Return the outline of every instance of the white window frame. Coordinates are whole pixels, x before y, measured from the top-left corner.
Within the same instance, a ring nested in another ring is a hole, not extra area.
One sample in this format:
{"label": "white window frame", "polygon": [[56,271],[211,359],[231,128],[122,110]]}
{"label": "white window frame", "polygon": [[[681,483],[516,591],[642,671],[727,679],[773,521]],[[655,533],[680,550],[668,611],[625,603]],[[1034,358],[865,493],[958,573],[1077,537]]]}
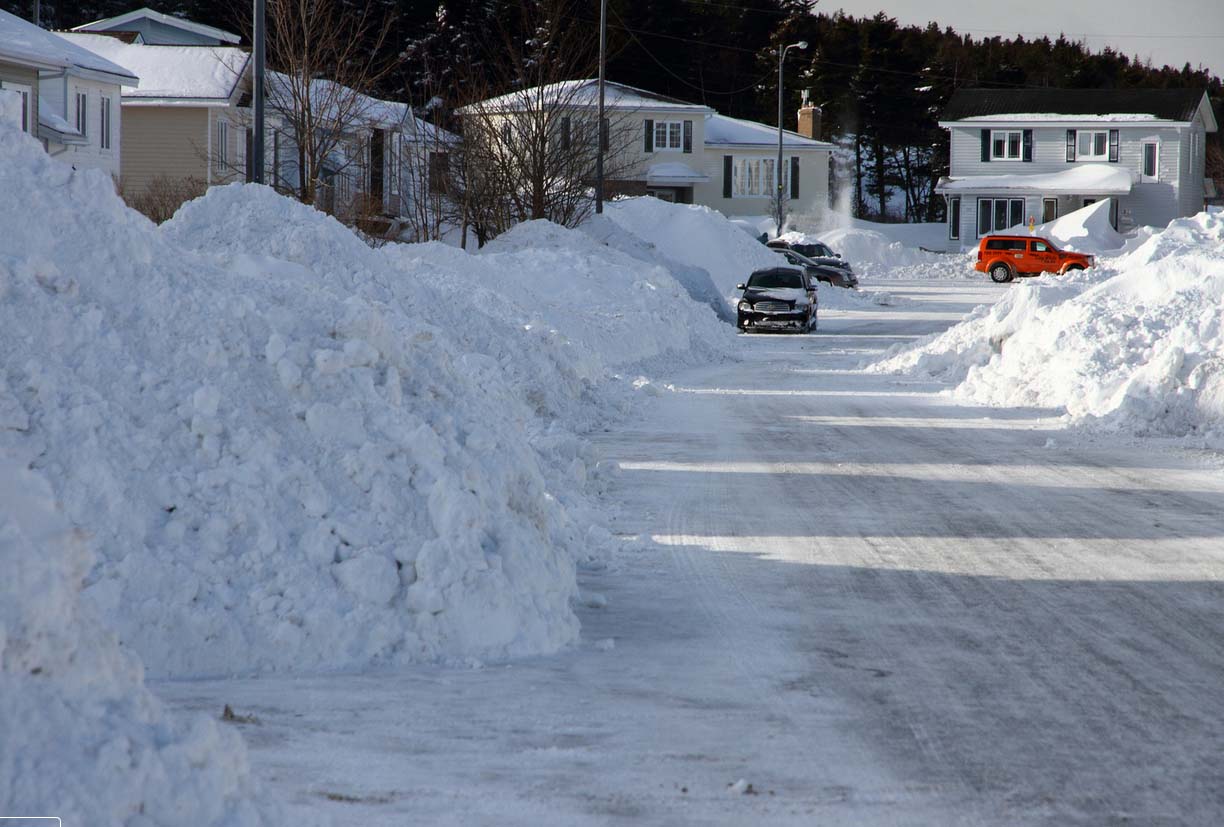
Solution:
{"label": "white window frame", "polygon": [[5,81],[0,81],[0,89],[14,91],[22,97],[22,114],[21,127],[23,132],[33,135],[33,109],[32,105],[33,93],[32,86],[28,85]]}
{"label": "white window frame", "polygon": [[101,149],[106,150],[111,149],[112,142],[111,123],[111,96],[102,95],[100,98],[100,131],[99,140]]}
{"label": "white window frame", "polygon": [[[1109,158],[1109,130],[1104,130],[1094,129],[1090,130],[1076,130],[1076,160],[1080,162],[1107,162]],[[1090,143],[1094,149],[1097,143],[1097,137],[1101,136],[1103,149],[1101,153],[1089,153],[1083,151],[1082,136],[1092,136]]]}
{"label": "white window frame", "polygon": [[75,103],[75,127],[82,137],[88,137],[88,96],[87,92],[76,91],[74,99]]}
{"label": "white window frame", "polygon": [[[991,147],[990,160],[995,161],[1023,161],[1023,130],[991,130]],[[1003,154],[996,153],[997,142],[1001,138],[1003,146]],[[1015,140],[1015,155],[1011,154],[1013,136]]]}
{"label": "white window frame", "polygon": [[[1149,139],[1142,142],[1141,146],[1140,167],[1141,181],[1146,182],[1158,182],[1160,178],[1160,143],[1158,139]],[[1154,151],[1153,154],[1154,160],[1153,171],[1150,175],[1146,171],[1146,164],[1148,147],[1152,147]]]}
{"label": "white window frame", "polygon": [[653,145],[654,151],[683,151],[683,122],[679,120],[656,120],[653,125]]}

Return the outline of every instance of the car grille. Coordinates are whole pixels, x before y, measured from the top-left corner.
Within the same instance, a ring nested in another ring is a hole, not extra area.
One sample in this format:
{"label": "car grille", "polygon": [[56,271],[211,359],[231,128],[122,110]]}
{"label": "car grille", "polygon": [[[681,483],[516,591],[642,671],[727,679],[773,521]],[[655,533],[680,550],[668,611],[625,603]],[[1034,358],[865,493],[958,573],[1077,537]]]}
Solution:
{"label": "car grille", "polygon": [[755,304],[752,308],[758,312],[786,312],[792,309],[790,303],[779,301],[763,301]]}

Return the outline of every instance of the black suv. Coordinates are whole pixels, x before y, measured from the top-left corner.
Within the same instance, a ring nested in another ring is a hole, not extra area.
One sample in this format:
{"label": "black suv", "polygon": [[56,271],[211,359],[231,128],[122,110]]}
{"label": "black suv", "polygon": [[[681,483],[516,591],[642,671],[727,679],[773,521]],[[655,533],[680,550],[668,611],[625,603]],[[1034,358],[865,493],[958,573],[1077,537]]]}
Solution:
{"label": "black suv", "polygon": [[[814,259],[790,249],[770,247],[776,252],[783,256],[790,265],[803,268],[810,279],[826,282],[832,286],[854,289],[858,287],[858,281],[856,276],[847,264],[829,264],[827,259]],[[833,259],[839,263],[841,259]]]}
{"label": "black suv", "polygon": [[770,330],[784,330],[801,333],[816,329],[818,308],[817,288],[803,270],[792,267],[774,267],[754,271],[746,283],[739,284],[736,288],[744,291],[737,308],[737,325],[741,331]]}

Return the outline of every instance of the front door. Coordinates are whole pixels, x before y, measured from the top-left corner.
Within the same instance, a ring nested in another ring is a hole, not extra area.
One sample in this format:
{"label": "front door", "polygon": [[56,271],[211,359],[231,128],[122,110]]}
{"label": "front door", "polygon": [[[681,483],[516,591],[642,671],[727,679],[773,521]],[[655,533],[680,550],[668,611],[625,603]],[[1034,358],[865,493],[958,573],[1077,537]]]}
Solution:
{"label": "front door", "polygon": [[1047,223],[1056,219],[1058,215],[1058,202],[1056,198],[1043,198],[1043,210],[1042,223]]}

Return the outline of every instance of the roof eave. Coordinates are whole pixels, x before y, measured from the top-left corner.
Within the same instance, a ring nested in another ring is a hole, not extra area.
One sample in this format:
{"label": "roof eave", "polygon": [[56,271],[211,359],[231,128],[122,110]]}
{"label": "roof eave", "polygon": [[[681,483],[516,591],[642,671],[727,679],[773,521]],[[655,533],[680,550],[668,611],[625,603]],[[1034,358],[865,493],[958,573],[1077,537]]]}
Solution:
{"label": "roof eave", "polygon": [[1189,121],[1179,121],[1157,118],[1109,120],[1097,115],[1085,116],[1095,119],[1090,121],[1072,117],[1059,120],[1046,120],[1036,121],[1018,117],[1013,119],[1003,119],[1002,114],[985,119],[981,117],[967,118],[959,120],[941,120],[936,123],[942,128],[965,127],[1004,127],[1017,124],[1056,127],[1081,126],[1085,124],[1114,124],[1120,126],[1148,126],[1183,127],[1191,125]]}
{"label": "roof eave", "polygon": [[[724,148],[747,149],[770,150],[776,152],[777,148],[777,142],[756,142],[752,143],[740,142],[714,142],[706,140],[703,145],[707,148]],[[822,151],[829,151],[833,150],[833,145],[828,143],[810,144],[794,144],[784,143],[783,150]]]}

